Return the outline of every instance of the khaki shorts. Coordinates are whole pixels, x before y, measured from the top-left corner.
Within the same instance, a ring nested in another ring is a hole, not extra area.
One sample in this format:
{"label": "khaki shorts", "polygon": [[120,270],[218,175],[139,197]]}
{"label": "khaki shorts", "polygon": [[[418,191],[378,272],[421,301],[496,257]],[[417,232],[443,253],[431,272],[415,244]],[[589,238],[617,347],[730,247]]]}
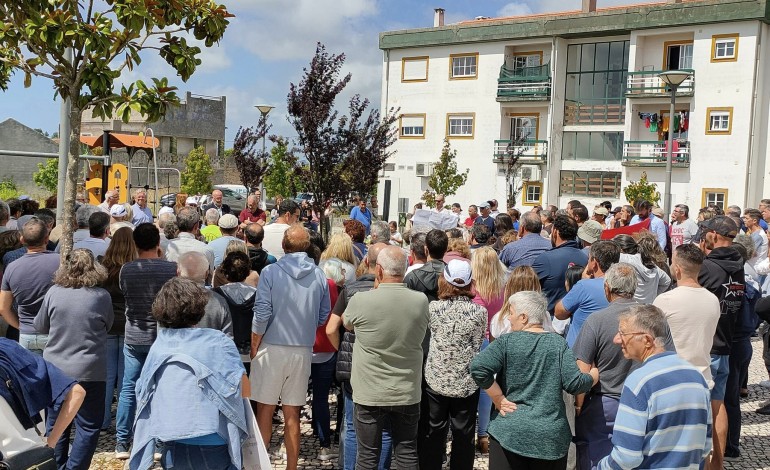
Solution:
{"label": "khaki shorts", "polygon": [[309,379],[311,372],[312,348],[301,346],[283,346],[267,344],[262,344],[251,363],[250,379],[251,387],[251,400],[270,405],[277,405],[280,399],[282,404],[290,406],[305,406]]}

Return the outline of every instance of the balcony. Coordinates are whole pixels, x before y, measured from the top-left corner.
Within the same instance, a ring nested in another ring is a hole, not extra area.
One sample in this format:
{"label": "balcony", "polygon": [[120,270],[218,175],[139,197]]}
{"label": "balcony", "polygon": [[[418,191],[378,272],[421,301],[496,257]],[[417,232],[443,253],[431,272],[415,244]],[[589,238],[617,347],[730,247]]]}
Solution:
{"label": "balcony", "polygon": [[[629,72],[627,80],[626,95],[629,98],[662,97],[670,96],[670,90],[664,82],[657,76],[664,71],[640,71],[638,72]],[[693,96],[694,92],[694,70],[690,69],[681,69],[691,73],[691,77],[684,81],[677,89],[676,96]]]}
{"label": "balcony", "polygon": [[[622,160],[622,165],[626,166],[643,167],[666,167],[668,141],[625,141]],[[686,168],[690,166],[690,149],[688,141],[680,140],[674,140],[672,156],[672,166],[676,168]]]}
{"label": "balcony", "polygon": [[544,140],[534,140],[526,139],[521,146],[515,145],[517,141],[507,140],[494,140],[494,152],[493,157],[495,163],[507,163],[509,155],[519,155],[519,162],[530,164],[545,164],[547,160],[548,141]]}
{"label": "balcony", "polygon": [[500,75],[498,81],[497,102],[522,101],[540,101],[550,99],[551,86],[550,65],[546,64],[541,66],[512,69],[507,69],[504,64],[500,70]]}
{"label": "balcony", "polygon": [[623,124],[625,120],[626,101],[625,98],[600,98],[583,101],[565,100],[565,125],[602,124]]}

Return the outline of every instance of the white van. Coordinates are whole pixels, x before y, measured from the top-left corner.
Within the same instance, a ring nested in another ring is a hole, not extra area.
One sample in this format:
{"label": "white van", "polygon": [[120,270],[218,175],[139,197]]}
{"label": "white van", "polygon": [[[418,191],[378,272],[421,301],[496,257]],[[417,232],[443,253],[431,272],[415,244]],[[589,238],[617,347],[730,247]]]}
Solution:
{"label": "white van", "polygon": [[245,199],[248,195],[248,190],[245,186],[241,185],[227,184],[218,184],[213,187],[216,189],[228,189],[237,193],[241,195]]}

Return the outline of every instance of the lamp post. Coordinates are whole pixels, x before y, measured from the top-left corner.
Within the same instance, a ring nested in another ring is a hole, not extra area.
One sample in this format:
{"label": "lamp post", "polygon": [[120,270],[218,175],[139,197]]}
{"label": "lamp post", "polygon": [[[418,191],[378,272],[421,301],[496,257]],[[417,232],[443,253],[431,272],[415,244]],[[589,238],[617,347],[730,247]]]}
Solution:
{"label": "lamp post", "polygon": [[[268,113],[275,107],[268,105],[257,105],[256,108],[261,112],[262,118],[266,121]],[[262,143],[262,155],[264,156],[266,149],[266,135],[263,134]],[[264,200],[263,189],[263,184],[261,180],[259,190],[261,196],[260,200]]]}
{"label": "lamp post", "polygon": [[665,216],[670,216],[671,204],[672,168],[673,148],[673,119],[675,111],[675,103],[677,88],[686,80],[691,76],[691,72],[679,70],[671,70],[660,73],[658,76],[670,89],[671,94],[667,148],[666,169],[666,175],[664,199],[664,212]]}

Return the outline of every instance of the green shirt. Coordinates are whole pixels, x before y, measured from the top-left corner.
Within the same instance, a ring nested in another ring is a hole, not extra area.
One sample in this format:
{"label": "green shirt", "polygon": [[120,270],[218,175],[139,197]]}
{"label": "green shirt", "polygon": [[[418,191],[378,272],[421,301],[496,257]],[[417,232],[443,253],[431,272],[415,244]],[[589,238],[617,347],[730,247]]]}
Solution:
{"label": "green shirt", "polygon": [[478,385],[484,389],[489,388],[496,379],[507,399],[517,405],[517,410],[504,416],[494,409],[488,431],[506,450],[526,457],[551,460],[561,459],[567,453],[572,436],[567,419],[561,390],[574,394],[588,392],[592,385],[592,377],[588,374],[580,373],[573,354],[562,337],[553,333],[539,333],[518,331],[506,334],[495,340],[472,361],[471,374]]}
{"label": "green shirt", "polygon": [[207,243],[212,241],[222,236],[220,229],[217,225],[208,225],[200,229],[200,233],[204,238]]}
{"label": "green shirt", "polygon": [[391,406],[412,405],[420,402],[423,358],[422,343],[427,327],[429,318],[427,297],[423,294],[406,288],[404,284],[385,283],[370,291],[357,293],[350,301],[344,313],[345,326],[354,328],[356,335],[353,352],[351,382],[354,403],[370,406]]}

